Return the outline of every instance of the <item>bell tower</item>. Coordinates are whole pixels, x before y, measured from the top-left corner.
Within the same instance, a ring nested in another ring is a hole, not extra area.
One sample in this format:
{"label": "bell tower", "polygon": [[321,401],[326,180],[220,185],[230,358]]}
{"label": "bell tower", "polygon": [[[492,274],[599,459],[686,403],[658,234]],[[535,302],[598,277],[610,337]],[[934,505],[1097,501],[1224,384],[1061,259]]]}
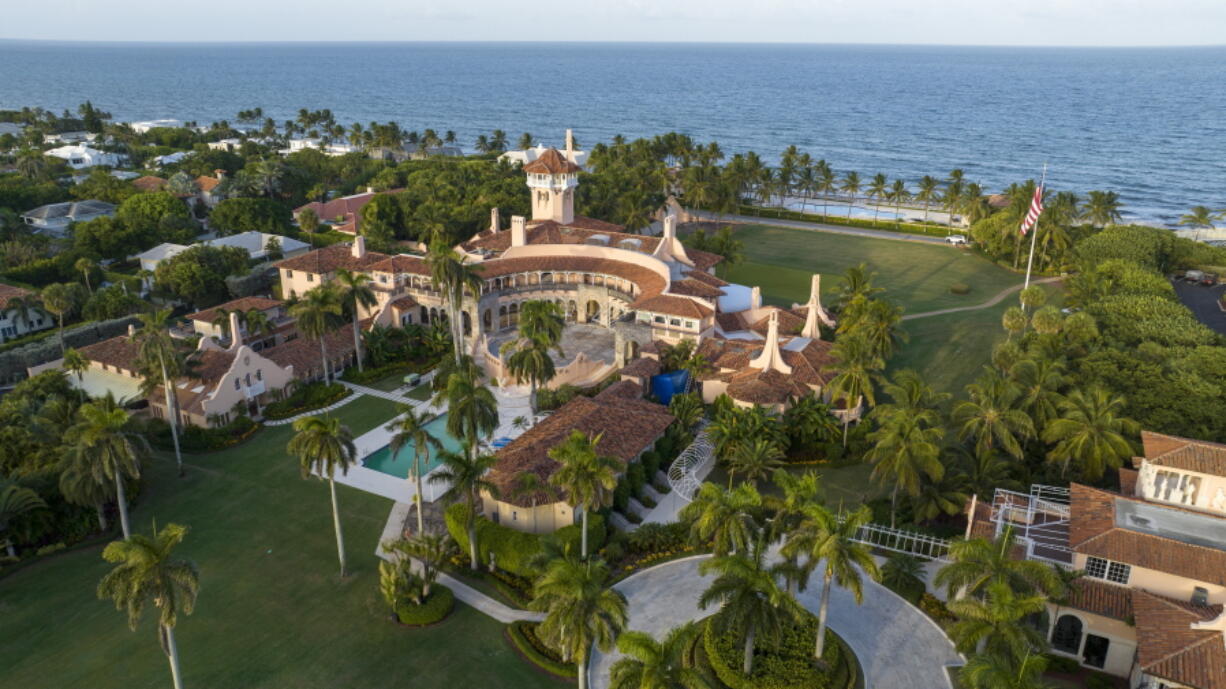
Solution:
{"label": "bell tower", "polygon": [[550,220],[563,224],[570,224],[574,219],[574,196],[579,168],[574,162],[573,140],[569,129],[567,135],[567,148],[565,156],[555,148],[548,149],[535,160],[525,165],[523,169],[527,177],[527,182],[532,198],[532,221]]}

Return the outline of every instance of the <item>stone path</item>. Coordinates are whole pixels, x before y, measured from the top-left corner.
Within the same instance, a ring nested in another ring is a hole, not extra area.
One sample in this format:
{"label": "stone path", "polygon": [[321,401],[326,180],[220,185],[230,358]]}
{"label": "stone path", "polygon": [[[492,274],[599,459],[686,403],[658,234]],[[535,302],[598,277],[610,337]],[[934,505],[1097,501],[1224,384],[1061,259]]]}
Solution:
{"label": "stone path", "polygon": [[[409,404],[417,407],[425,402],[411,398],[397,392],[388,392],[365,386],[342,381],[336,381],[358,394],[372,396],[394,402],[400,404]],[[424,380],[421,384],[426,384]]]}
{"label": "stone path", "polygon": [[[863,603],[857,606],[850,592],[836,586],[831,593],[828,625],[844,639],[857,655],[866,676],[865,686],[875,689],[952,689],[946,667],[965,662],[935,622],[886,588],[865,578]],[[704,555],[671,562],[637,573],[614,586],[628,598],[629,629],[644,631],[660,637],[668,630],[686,621],[702,618],[713,612],[698,609],[698,599],[710,579],[698,574],[698,564],[709,556]],[[589,673],[592,689],[607,689],[610,668],[620,655],[616,651],[606,654],[595,651]],[[820,600],[820,582],[816,582],[797,599],[808,609],[816,613]]]}
{"label": "stone path", "polygon": [[363,395],[363,393],[356,390],[353,393],[335,403],[325,407],[304,412],[284,419],[274,420],[266,420],[263,422],[265,426],[279,426],[292,423],[300,418],[316,415],[330,411],[345,405]]}
{"label": "stone path", "polygon": [[[986,309],[996,305],[1010,295],[1019,291],[1023,288],[1023,284],[1018,284],[1003,290],[987,301],[977,305],[950,308],[913,314],[907,314],[902,317],[903,321],[962,312]],[[1039,279],[1032,279],[1031,285],[1055,283],[1061,281],[1062,277],[1048,277]]]}
{"label": "stone path", "polygon": [[764,225],[874,238],[934,244],[947,244],[944,238],[900,232],[895,232],[825,224],[821,223],[738,215],[720,215],[704,211],[686,210],[690,216],[706,221]]}

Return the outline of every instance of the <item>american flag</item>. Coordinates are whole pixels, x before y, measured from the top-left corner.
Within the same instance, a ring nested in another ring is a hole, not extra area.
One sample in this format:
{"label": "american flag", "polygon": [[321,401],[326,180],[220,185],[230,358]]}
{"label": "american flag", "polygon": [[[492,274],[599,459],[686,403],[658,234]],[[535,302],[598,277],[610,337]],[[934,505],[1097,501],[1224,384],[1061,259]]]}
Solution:
{"label": "american flag", "polygon": [[1043,209],[1043,185],[1039,185],[1035,190],[1030,207],[1021,225],[1020,230],[1021,235],[1024,236],[1035,226]]}

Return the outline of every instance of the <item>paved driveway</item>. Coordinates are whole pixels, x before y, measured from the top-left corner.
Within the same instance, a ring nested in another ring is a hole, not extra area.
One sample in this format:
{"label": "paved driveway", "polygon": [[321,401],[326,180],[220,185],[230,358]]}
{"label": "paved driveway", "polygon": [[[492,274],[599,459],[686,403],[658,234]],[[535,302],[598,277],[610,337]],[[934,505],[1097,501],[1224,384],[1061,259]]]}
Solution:
{"label": "paved driveway", "polygon": [[[867,689],[950,689],[945,665],[960,665],[963,661],[943,632],[925,615],[882,586],[866,579],[863,604],[857,606],[849,592],[836,586],[831,595],[828,623],[854,650],[865,673]],[[713,611],[700,611],[696,602],[710,580],[698,574],[698,565],[705,556],[666,563],[635,575],[614,586],[628,598],[629,628],[658,636],[681,623],[708,615]],[[607,689],[610,668],[620,655],[615,651],[609,654],[595,653],[591,668],[591,686],[595,689]],[[805,607],[816,613],[820,597],[820,584],[797,597]]]}
{"label": "paved driveway", "polygon": [[1176,280],[1173,284],[1176,293],[1181,302],[1188,307],[1199,321],[1220,334],[1226,335],[1226,314],[1218,307],[1218,299],[1222,297],[1226,285],[1221,284],[1211,287],[1188,283],[1182,280]]}

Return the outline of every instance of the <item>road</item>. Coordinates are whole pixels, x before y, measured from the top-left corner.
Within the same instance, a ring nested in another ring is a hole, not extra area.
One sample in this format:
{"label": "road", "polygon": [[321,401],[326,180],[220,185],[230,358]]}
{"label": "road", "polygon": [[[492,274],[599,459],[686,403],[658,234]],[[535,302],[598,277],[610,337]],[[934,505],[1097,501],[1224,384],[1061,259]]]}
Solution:
{"label": "road", "polygon": [[1182,280],[1176,280],[1173,285],[1176,293],[1183,304],[1189,308],[1197,319],[1211,329],[1220,334],[1226,335],[1226,313],[1219,308],[1218,301],[1223,295],[1226,285],[1221,284],[1211,287],[1188,283]]}

